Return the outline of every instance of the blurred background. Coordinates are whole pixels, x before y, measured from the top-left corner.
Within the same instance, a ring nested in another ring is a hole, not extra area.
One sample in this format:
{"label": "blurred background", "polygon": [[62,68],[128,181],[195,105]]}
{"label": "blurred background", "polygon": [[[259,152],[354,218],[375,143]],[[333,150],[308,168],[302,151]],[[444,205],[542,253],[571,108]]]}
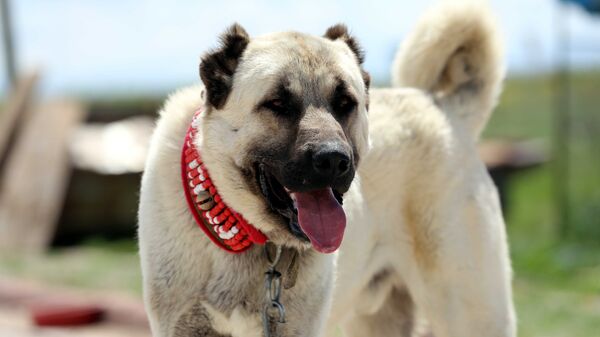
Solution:
{"label": "blurred background", "polygon": [[[331,24],[345,22],[367,51],[365,66],[377,86],[389,86],[389,70],[396,48],[424,11],[436,1],[194,1],[190,0],[162,1],[1,0],[2,51],[0,73],[0,336],[149,336],[141,302],[141,280],[135,237],[138,185],[156,112],[170,91],[198,82],[199,56],[217,43],[217,36],[233,21],[241,23],[252,36],[280,30],[295,30],[322,35]],[[491,0],[505,39],[508,74],[503,95],[480,145],[480,151],[501,193],[515,273],[515,295],[521,336],[595,336],[600,330],[600,0]],[[101,322],[74,328],[39,327],[58,322],[62,307],[63,324]],[[72,320],[74,311],[79,310],[79,322]]]}

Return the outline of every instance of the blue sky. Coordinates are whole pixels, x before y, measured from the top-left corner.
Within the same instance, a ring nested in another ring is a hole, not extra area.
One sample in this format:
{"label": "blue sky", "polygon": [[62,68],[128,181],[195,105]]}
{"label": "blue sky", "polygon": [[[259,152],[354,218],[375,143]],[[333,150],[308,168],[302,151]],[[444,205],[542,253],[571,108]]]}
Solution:
{"label": "blue sky", "polygon": [[[43,72],[42,90],[47,95],[81,94],[94,96],[162,93],[198,80],[197,65],[202,52],[215,45],[217,36],[226,26],[235,21],[240,22],[252,36],[282,30],[295,30],[322,35],[327,27],[337,22],[345,22],[360,40],[367,52],[366,67],[376,80],[387,81],[391,61],[398,44],[409,31],[421,13],[436,1],[431,0],[415,1],[388,0],[374,1],[271,1],[261,0],[255,1],[137,0],[104,1],[100,0],[12,0],[12,7],[17,55],[20,69],[42,68]],[[511,74],[545,72],[555,65],[557,47],[555,34],[563,21],[569,30],[572,43],[571,61],[578,68],[600,68],[600,16],[593,17],[577,7],[552,0],[492,0],[491,4],[498,18],[505,36],[508,68]],[[0,87],[4,91],[6,87],[4,69],[2,69]]]}

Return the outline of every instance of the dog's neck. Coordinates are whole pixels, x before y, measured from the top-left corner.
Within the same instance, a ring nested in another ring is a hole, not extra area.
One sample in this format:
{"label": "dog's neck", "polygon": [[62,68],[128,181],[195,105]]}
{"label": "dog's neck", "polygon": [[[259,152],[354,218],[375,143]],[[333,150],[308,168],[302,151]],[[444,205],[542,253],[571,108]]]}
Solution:
{"label": "dog's neck", "polygon": [[213,183],[205,166],[201,159],[200,153],[194,143],[200,120],[202,109],[198,109],[195,113],[186,134],[181,157],[181,170],[183,187],[189,209],[198,225],[217,246],[231,253],[240,253],[245,251],[255,244],[265,244],[268,239],[265,235],[245,220],[243,216],[228,206],[218,193],[217,188]]}

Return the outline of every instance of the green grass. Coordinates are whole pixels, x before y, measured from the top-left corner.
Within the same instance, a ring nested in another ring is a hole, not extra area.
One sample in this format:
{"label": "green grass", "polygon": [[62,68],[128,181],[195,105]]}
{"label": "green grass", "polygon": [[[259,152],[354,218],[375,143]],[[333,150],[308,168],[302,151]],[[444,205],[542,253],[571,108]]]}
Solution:
{"label": "green grass", "polygon": [[[506,216],[515,276],[514,289],[519,322],[519,336],[524,337],[589,337],[598,335],[600,328],[600,93],[600,71],[573,75],[571,103],[573,117],[569,147],[571,154],[569,165],[569,187],[571,219],[568,236],[561,235],[558,229],[553,193],[554,172],[551,162],[539,168],[519,173],[512,179],[508,196],[508,212]],[[102,289],[117,289],[139,295],[141,291],[141,277],[135,242],[109,242],[90,242],[78,248],[53,250],[48,256],[0,258],[0,273],[37,279],[53,284]],[[554,95],[552,77],[510,78],[506,83],[504,94],[484,136],[490,138],[527,139],[540,139],[548,146],[552,145]]]}
{"label": "green grass", "polygon": [[[567,236],[560,233],[554,196],[554,183],[556,179],[552,161],[542,167],[521,173],[515,176],[510,185],[507,220],[515,278],[515,297],[519,321],[519,334],[523,337],[544,336],[585,337],[598,335],[600,328],[600,111],[600,72],[571,75],[570,111],[572,115],[568,147],[570,152],[568,181],[569,187],[569,207],[570,219]],[[517,78],[508,80],[501,101],[483,137],[518,139],[539,139],[552,151],[553,117],[556,100],[553,78],[549,77]]]}
{"label": "green grass", "polygon": [[524,337],[532,336],[541,337],[587,337],[596,336],[600,328],[600,320],[598,316],[600,311],[600,302],[598,298],[598,293],[585,292],[573,290],[567,287],[561,288],[549,287],[543,282],[527,281],[517,277],[514,289],[518,315],[519,336]]}
{"label": "green grass", "polygon": [[101,241],[91,241],[81,246],[53,250],[48,254],[28,257],[18,256],[4,257],[0,258],[0,275],[9,275],[15,277],[21,277],[40,281],[50,285],[124,291],[136,295],[141,295],[141,274],[136,242],[130,241],[109,242]]}

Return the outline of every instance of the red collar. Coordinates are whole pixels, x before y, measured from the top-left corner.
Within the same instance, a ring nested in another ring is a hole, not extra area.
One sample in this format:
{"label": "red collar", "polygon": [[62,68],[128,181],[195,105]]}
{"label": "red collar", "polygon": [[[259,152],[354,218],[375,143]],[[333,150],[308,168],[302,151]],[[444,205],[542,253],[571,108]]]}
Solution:
{"label": "red collar", "polygon": [[198,109],[195,113],[186,135],[182,151],[181,164],[182,181],[188,206],[198,225],[213,242],[226,251],[233,253],[241,253],[251,247],[253,243],[263,244],[267,241],[267,237],[244,219],[242,215],[236,212],[223,201],[212,181],[204,164],[201,159],[199,151],[194,144],[195,139],[202,109]]}

